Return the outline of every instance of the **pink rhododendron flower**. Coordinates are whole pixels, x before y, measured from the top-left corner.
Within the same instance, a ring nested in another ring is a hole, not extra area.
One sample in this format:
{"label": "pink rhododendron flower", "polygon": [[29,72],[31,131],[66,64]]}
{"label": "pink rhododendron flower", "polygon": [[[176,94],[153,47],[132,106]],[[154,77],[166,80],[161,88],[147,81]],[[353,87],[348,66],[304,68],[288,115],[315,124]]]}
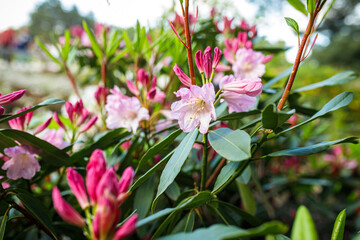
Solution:
{"label": "pink rhododendron flower", "polygon": [[178,120],[180,128],[185,132],[190,132],[199,126],[200,132],[204,134],[208,131],[210,120],[216,120],[216,115],[214,106],[215,94],[214,87],[211,83],[207,83],[201,87],[195,85],[191,85],[190,89],[184,88],[180,89],[175,93],[177,97],[181,97],[180,101],[175,102],[171,105],[172,117]]}
{"label": "pink rhododendron flower", "polygon": [[265,66],[262,62],[264,58],[264,56],[261,52],[257,52],[251,49],[240,48],[236,53],[235,63],[233,64],[232,68],[236,77],[247,78],[252,78],[261,77],[265,72]]}
{"label": "pink rhododendron flower", "polygon": [[57,187],[54,187],[52,191],[52,196],[53,204],[55,209],[63,220],[67,222],[76,226],[82,227],[86,224],[84,220],[78,212],[68,203],[63,199],[59,190]]}
{"label": "pink rhododendron flower", "polygon": [[99,182],[101,178],[106,171],[106,162],[102,152],[100,149],[95,149],[97,150],[94,150],[90,157],[89,161],[86,168],[87,172],[86,177],[86,183],[87,191],[91,200],[91,203],[94,204],[97,202],[96,189]]}
{"label": "pink rhododendron flower", "polygon": [[4,112],[5,111],[3,107],[1,107],[1,105],[6,105],[11,103],[19,99],[24,95],[26,90],[19,90],[6,95],[2,95],[0,94],[0,114],[1,116]]}
{"label": "pink rhododendron flower", "polygon": [[70,145],[69,143],[63,140],[64,136],[64,130],[61,128],[57,129],[59,130],[53,129],[49,129],[42,135],[42,139],[50,143],[60,149],[62,149]]}
{"label": "pink rhododendron flower", "polygon": [[123,127],[135,133],[139,125],[140,121],[149,119],[149,113],[147,109],[141,106],[140,101],[135,97],[127,97],[123,95],[120,91],[114,90],[116,91],[110,91],[114,94],[107,96],[107,102],[105,106],[105,110],[107,111],[108,115],[106,120],[106,124],[109,129],[113,129]]}
{"label": "pink rhododendron flower", "polygon": [[86,193],[84,181],[81,175],[72,168],[68,168],[67,171],[67,177],[69,186],[72,191],[77,199],[82,209],[86,209],[90,204]]}
{"label": "pink rhododendron flower", "polygon": [[2,167],[3,170],[7,170],[6,173],[8,178],[14,180],[21,178],[30,179],[34,176],[36,172],[40,171],[40,165],[36,157],[37,155],[32,151],[30,147],[26,146],[17,146],[13,147],[4,149],[4,152],[10,159],[5,162]]}
{"label": "pink rhododendron flower", "polygon": [[262,89],[261,79],[257,78],[251,79],[246,79],[242,80],[241,78],[236,78],[231,75],[222,78],[219,85],[224,90],[222,94],[222,100],[226,101],[229,109],[229,113],[236,112],[244,112],[248,111],[252,107],[253,107],[256,101],[256,97],[261,93]]}
{"label": "pink rhododendron flower", "polygon": [[134,214],[116,231],[114,238],[114,240],[120,240],[124,239],[128,236],[129,236],[135,232],[136,228],[136,223],[138,218],[138,214]]}

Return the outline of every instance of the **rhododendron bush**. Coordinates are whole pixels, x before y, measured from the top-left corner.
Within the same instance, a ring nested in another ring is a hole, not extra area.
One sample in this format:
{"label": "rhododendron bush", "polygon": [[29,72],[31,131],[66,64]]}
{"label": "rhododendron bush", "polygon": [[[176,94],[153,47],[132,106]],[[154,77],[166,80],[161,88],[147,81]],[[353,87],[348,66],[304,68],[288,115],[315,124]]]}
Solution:
{"label": "rhododendron bush", "polygon": [[[28,93],[22,90],[0,95],[0,122],[9,127],[0,129],[0,156],[2,160],[0,206],[1,215],[0,236],[7,239],[198,239],[249,239],[253,238],[280,239],[318,239],[317,227],[307,207],[312,200],[282,200],[279,196],[287,189],[295,188],[294,195],[311,184],[311,169],[302,167],[314,153],[330,175],[335,176],[344,170],[351,172],[357,170],[357,162],[346,155],[348,146],[343,148],[342,143],[358,143],[358,138],[345,136],[339,139],[314,138],[300,138],[303,130],[329,113],[348,105],[353,99],[353,92],[339,93],[319,109],[312,109],[304,105],[308,90],[343,83],[357,78],[355,73],[347,71],[336,75],[329,79],[296,89],[291,89],[301,62],[305,62],[316,40],[316,30],[332,5],[325,0],[288,1],[309,18],[307,23],[288,18],[284,19],[299,37],[298,51],[292,67],[276,76],[269,75],[267,71],[273,58],[288,49],[265,45],[258,39],[257,29],[263,27],[250,24],[243,19],[231,19],[212,9],[211,19],[201,19],[196,9],[189,8],[189,0],[180,0],[181,15],[175,13],[162,28],[147,29],[138,23],[134,32],[123,31],[99,24],[92,27],[85,22],[66,31],[55,44],[56,54],[49,51],[49,46],[37,39],[38,46],[57,64],[73,88],[73,95],[67,100],[49,99],[35,106],[25,106],[15,113],[6,112],[6,105],[17,100]],[[331,239],[343,239],[346,211],[341,208],[327,215],[334,226]],[[40,123],[37,109],[55,105],[62,109],[54,112],[49,110],[49,117]],[[75,73],[87,69],[93,75],[85,80]],[[313,184],[324,188],[329,183],[319,177]],[[299,25],[306,27],[305,32],[299,32]],[[213,34],[206,35],[210,28]],[[300,93],[306,97],[299,99]]]}

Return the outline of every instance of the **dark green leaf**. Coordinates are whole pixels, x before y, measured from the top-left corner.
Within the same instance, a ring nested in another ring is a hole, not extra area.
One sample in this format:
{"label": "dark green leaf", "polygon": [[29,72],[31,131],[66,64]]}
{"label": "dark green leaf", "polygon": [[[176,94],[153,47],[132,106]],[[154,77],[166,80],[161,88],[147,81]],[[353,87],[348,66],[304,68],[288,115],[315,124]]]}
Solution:
{"label": "dark green leaf", "polygon": [[47,209],[43,204],[43,203],[33,196],[27,192],[21,189],[13,189],[16,193],[16,195],[23,204],[26,210],[35,218],[45,227],[52,233],[52,237],[56,239],[57,239],[57,236],[55,235],[55,231],[48,213]]}
{"label": "dark green leaf", "polygon": [[163,140],[159,141],[150,148],[148,150],[142,157],[140,160],[138,165],[136,169],[136,172],[140,169],[142,165],[146,163],[146,162],[157,154],[159,153],[166,147],[173,143],[173,141],[183,132],[181,131],[183,130],[179,129],[173,132],[165,138]]}
{"label": "dark green leaf", "polygon": [[216,224],[211,226],[207,228],[202,228],[198,229],[191,233],[182,233],[166,236],[159,239],[163,240],[184,240],[182,239],[191,240],[196,240],[205,238],[208,240],[231,239],[238,239],[247,237],[264,236],[271,234],[279,234],[283,233],[287,231],[287,226],[277,221],[274,221],[265,223],[258,227],[254,228],[246,229],[242,229],[235,226],[228,226],[220,224]]}
{"label": "dark green leaf", "polygon": [[174,153],[166,165],[161,175],[157,193],[156,198],[157,199],[167,188],[174,180],[180,171],[191,150],[196,139],[198,134],[198,129],[196,128],[191,132],[186,135],[177,148],[176,148]]}
{"label": "dark green leaf", "polygon": [[285,17],[285,18],[287,25],[291,27],[297,34],[299,37],[299,27],[297,22],[293,19],[289,17]]}
{"label": "dark green leaf", "polygon": [[174,211],[182,210],[186,210],[196,208],[205,204],[208,202],[213,198],[212,194],[208,191],[202,191],[204,192],[200,192],[195,195],[188,198],[183,201],[177,206],[174,208],[168,208],[164,209],[137,222],[137,227],[140,227],[149,223],[157,219],[165,216],[169,214]]}
{"label": "dark green leaf", "polygon": [[165,192],[166,194],[171,200],[176,201],[180,195],[181,192],[180,189],[179,185],[174,181],[175,182],[172,182],[166,190]]}
{"label": "dark green leaf", "polygon": [[95,37],[85,21],[81,22],[83,23],[84,30],[85,30],[88,36],[91,43],[92,49],[94,53],[101,62],[103,58],[103,54],[101,48],[98,43]]}
{"label": "dark green leaf", "polygon": [[313,154],[318,153],[327,149],[331,146],[336,144],[345,143],[352,143],[356,144],[359,142],[359,138],[355,137],[349,137],[341,139],[332,141],[327,141],[317,144],[310,146],[284,150],[272,153],[266,156],[274,157],[277,156],[301,156]]}
{"label": "dark green leaf", "polygon": [[269,129],[273,129],[273,130],[280,126],[292,116],[295,112],[295,110],[292,110],[288,112],[278,111],[275,105],[276,104],[271,104],[267,106],[266,106],[263,111],[262,114],[262,123],[264,128]]}
{"label": "dark green leaf", "polygon": [[351,92],[343,92],[332,99],[326,104],[323,107],[323,108],[307,120],[299,124],[285,130],[279,133],[280,134],[290,131],[305,124],[314,120],[328,113],[336,110],[347,105],[352,101],[353,97],[353,93]]}
{"label": "dark green leaf", "polygon": [[299,92],[306,91],[322,87],[326,86],[330,86],[342,84],[353,80],[357,79],[358,75],[354,72],[350,71],[346,71],[335,75],[330,78],[323,81],[308,85],[294,90],[294,92]]}
{"label": "dark green leaf", "polygon": [[246,184],[244,184],[238,181],[236,181],[239,192],[241,197],[242,203],[246,211],[250,214],[254,216],[256,212],[256,201],[248,185]]}
{"label": "dark green leaf", "polygon": [[7,148],[16,146],[19,144],[16,144],[14,140],[10,138],[5,136],[4,134],[0,133],[0,151],[3,152],[4,148]]}
{"label": "dark green leaf", "polygon": [[253,111],[246,112],[234,113],[228,114],[224,116],[221,116],[216,120],[221,121],[238,120],[243,118],[244,117],[258,114],[262,111],[258,110],[251,110]]}
{"label": "dark green leaf", "polygon": [[134,200],[134,208],[137,211],[139,219],[143,219],[147,214],[148,213],[151,206],[152,201],[155,194],[155,178],[151,177],[142,185],[139,188],[136,192]]}
{"label": "dark green leaf", "polygon": [[63,151],[54,146],[48,142],[26,132],[21,131],[13,129],[0,129],[0,132],[4,135],[15,140],[20,143],[24,145],[32,146],[40,150],[40,155],[42,156],[42,160],[53,166],[63,166],[68,164],[69,156]]}
{"label": "dark green leaf", "polygon": [[331,236],[331,240],[342,240],[343,238],[345,225],[346,217],[346,209],[343,209],[338,215],[335,221],[333,231]]}
{"label": "dark green leaf", "polygon": [[217,190],[228,181],[229,178],[234,174],[240,163],[241,162],[231,162],[226,165],[226,166],[222,168],[218,176],[214,186],[213,192],[215,192]]}
{"label": "dark green leaf", "polygon": [[92,152],[96,149],[105,149],[115,144],[121,140],[122,139],[129,136],[132,133],[127,131],[129,130],[122,128],[118,128],[120,129],[115,129],[105,133],[104,135],[97,140],[92,144],[88,145],[84,148],[73,154],[72,154],[70,158],[71,162],[75,162],[82,159],[87,156],[90,156]]}
{"label": "dark green leaf", "polygon": [[250,146],[251,139],[249,135],[244,131],[238,129],[234,131],[228,128],[220,128],[215,130],[208,133],[208,138],[210,144],[216,152],[225,158],[231,161],[241,161],[247,159],[251,157]]}
{"label": "dark green leaf", "polygon": [[0,119],[0,123],[6,122],[13,119],[21,116],[24,115],[29,112],[36,110],[36,109],[50,105],[58,104],[60,103],[64,103],[64,100],[58,99],[48,99],[39,104],[28,109],[19,113],[11,115],[7,117],[3,118]]}
{"label": "dark green leaf", "polygon": [[10,206],[6,211],[4,215],[2,216],[0,228],[0,240],[3,240],[5,233],[7,222],[9,218],[8,214],[10,209],[12,208]]}
{"label": "dark green leaf", "polygon": [[306,14],[308,14],[306,9],[304,5],[301,1],[302,0],[287,0],[295,9],[301,12],[306,16],[308,15]]}
{"label": "dark green leaf", "polygon": [[311,216],[308,210],[305,206],[300,206],[297,211],[296,215],[291,234],[291,239],[294,240],[305,240],[303,239],[310,240],[317,240],[318,238],[315,226]]}
{"label": "dark green leaf", "polygon": [[137,188],[152,175],[155,171],[163,166],[170,158],[174,152],[174,150],[171,152],[160,161],[154,166],[150,169],[143,175],[130,187],[129,191],[133,191]]}
{"label": "dark green leaf", "polygon": [[249,180],[250,182],[251,175],[251,171],[250,166],[247,166],[243,172],[240,176],[236,178],[236,182],[237,181],[244,184],[248,184]]}

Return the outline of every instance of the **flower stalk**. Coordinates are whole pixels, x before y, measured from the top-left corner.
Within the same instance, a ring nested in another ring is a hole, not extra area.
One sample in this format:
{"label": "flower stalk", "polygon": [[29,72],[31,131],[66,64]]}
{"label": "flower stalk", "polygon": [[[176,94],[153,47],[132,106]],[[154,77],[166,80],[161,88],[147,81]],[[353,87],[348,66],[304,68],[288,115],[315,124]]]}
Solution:
{"label": "flower stalk", "polygon": [[185,6],[183,18],[184,18],[185,26],[185,31],[186,41],[188,60],[189,69],[191,81],[191,84],[194,85],[196,84],[195,77],[194,69],[193,58],[191,42],[191,35],[189,27],[189,0],[185,0]]}
{"label": "flower stalk", "polygon": [[202,159],[201,174],[201,178],[200,191],[202,191],[206,189],[206,182],[207,170],[208,152],[208,146],[207,137],[207,133],[205,134],[203,134],[203,152]]}

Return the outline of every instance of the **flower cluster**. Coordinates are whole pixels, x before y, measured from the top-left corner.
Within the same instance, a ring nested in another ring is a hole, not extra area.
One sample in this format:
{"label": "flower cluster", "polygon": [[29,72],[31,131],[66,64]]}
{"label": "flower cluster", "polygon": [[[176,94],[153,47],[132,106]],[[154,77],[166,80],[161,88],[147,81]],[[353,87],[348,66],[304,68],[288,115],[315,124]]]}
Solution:
{"label": "flower cluster", "polygon": [[67,177],[69,186],[76,198],[80,206],[87,214],[87,221],[68,203],[64,200],[57,186],[53,188],[52,196],[54,207],[60,216],[68,223],[81,227],[87,226],[87,234],[92,239],[109,239],[120,240],[132,234],[136,228],[137,214],[132,215],[119,229],[117,225],[120,219],[120,212],[119,207],[129,195],[128,190],[133,181],[134,172],[131,167],[126,168],[123,173],[119,181],[113,167],[106,168],[106,162],[101,150],[97,149],[92,154],[86,168],[86,186],[82,176],[72,168],[67,168]]}

